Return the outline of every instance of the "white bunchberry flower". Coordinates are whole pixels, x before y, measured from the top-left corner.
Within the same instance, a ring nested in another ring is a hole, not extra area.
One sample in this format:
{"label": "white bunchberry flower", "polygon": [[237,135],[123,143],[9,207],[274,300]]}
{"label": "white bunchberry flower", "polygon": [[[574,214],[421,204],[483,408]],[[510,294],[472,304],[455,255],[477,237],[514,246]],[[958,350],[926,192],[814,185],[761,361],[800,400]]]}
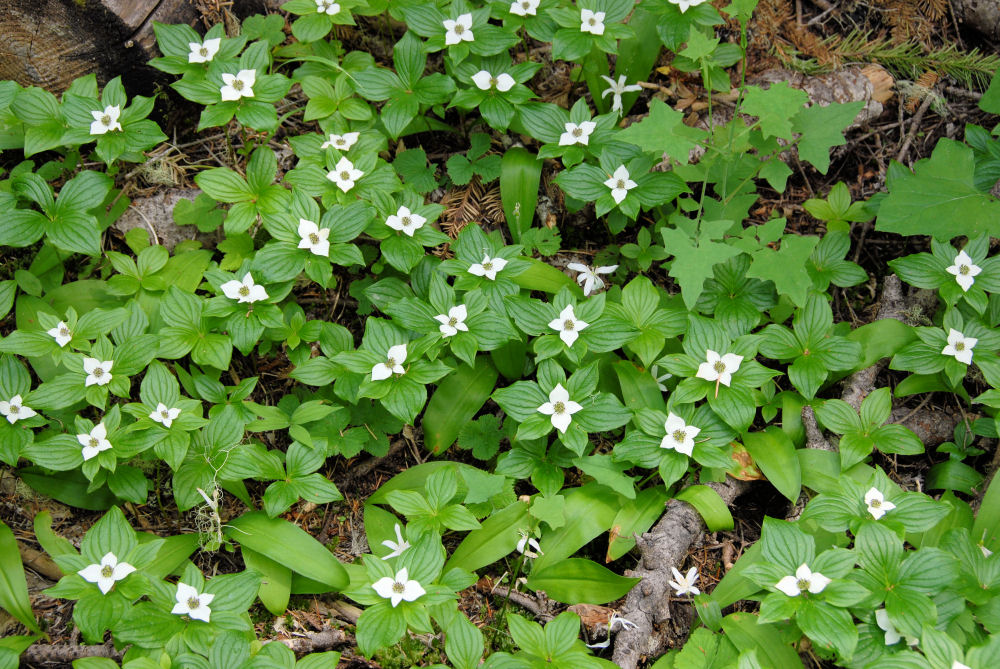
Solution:
{"label": "white bunchberry flower", "polygon": [[560,313],[558,317],[549,323],[549,327],[559,332],[559,336],[566,345],[571,347],[578,337],[580,331],[588,327],[588,323],[577,318],[572,305],[567,305]]}
{"label": "white bunchberry flower", "polygon": [[103,386],[110,382],[112,378],[111,370],[113,366],[113,361],[101,361],[95,358],[85,357],[83,361],[83,368],[87,376],[85,380],[85,388],[94,385]]}
{"label": "white bunchberry flower", "polygon": [[342,135],[332,134],[328,134],[328,139],[319,148],[324,149],[332,147],[341,151],[348,151],[358,140],[360,136],[360,132],[347,132]]}
{"label": "white bunchberry flower", "polygon": [[685,424],[684,419],[670,412],[665,422],[664,427],[666,434],[661,440],[660,447],[666,449],[671,449],[688,456],[693,454],[694,438],[700,433],[701,428]]}
{"label": "white bunchberry flower", "polygon": [[22,395],[18,394],[11,397],[9,401],[0,401],[0,414],[3,414],[9,424],[13,424],[17,421],[33,417],[38,414],[32,409],[24,405]]}
{"label": "white bunchberry flower", "polygon": [[408,236],[413,238],[415,231],[421,228],[426,222],[426,218],[414,213],[407,207],[401,205],[395,215],[389,215],[386,220],[386,225],[392,229],[402,232]]}
{"label": "white bunchberry flower", "polygon": [[119,105],[109,105],[102,111],[93,110],[91,114],[94,120],[91,124],[90,129],[90,135],[103,135],[110,131],[121,131],[122,127],[119,121],[121,111]]}
{"label": "white bunchberry flower", "polygon": [[884,495],[876,487],[872,487],[864,494],[864,501],[867,507],[867,511],[877,520],[881,518],[888,512],[896,508],[896,505],[891,502],[885,500]]}
{"label": "white bunchberry flower", "polygon": [[406,344],[401,344],[390,347],[386,355],[386,360],[373,366],[371,376],[373,381],[385,380],[394,374],[401,375],[406,373],[406,369],[401,364],[406,361],[407,354]]}
{"label": "white bunchberry flower", "polygon": [[236,300],[240,303],[251,303],[269,298],[265,288],[261,285],[254,283],[251,273],[247,272],[241,282],[235,279],[222,284],[220,288],[226,297],[232,299]]}
{"label": "white bunchberry flower", "polygon": [[92,428],[90,432],[76,435],[78,440],[82,447],[82,456],[85,461],[97,456],[101,452],[111,449],[112,445],[107,438],[107,430],[102,421]]}
{"label": "white bunchberry flower", "polygon": [[330,244],[328,240],[331,231],[330,228],[320,228],[315,222],[305,219],[300,218],[297,231],[300,238],[298,248],[303,249],[307,249],[313,254],[320,256],[329,257]]}
{"label": "white bunchberry flower", "polygon": [[341,157],[334,169],[327,174],[327,179],[333,182],[345,193],[351,190],[359,179],[364,175],[364,172],[355,168],[353,163],[345,157]]}
{"label": "white bunchberry flower", "polygon": [[210,622],[211,609],[209,605],[216,595],[208,593],[199,593],[197,589],[182,582],[177,582],[176,603],[171,610],[171,614],[186,615],[193,619],[200,620],[206,623]]}
{"label": "white bunchberry flower", "polygon": [[446,30],[445,39],[446,46],[450,46],[458,44],[465,40],[470,42],[474,40],[474,35],[472,29],[472,17],[471,13],[466,13],[457,17],[455,20],[447,19],[443,21],[443,25]]}
{"label": "white bunchberry flower", "polygon": [[188,63],[203,63],[212,61],[214,57],[219,50],[221,43],[221,38],[212,38],[206,40],[202,43],[196,42],[190,42],[189,46]]}
{"label": "white bunchberry flower", "polygon": [[403,567],[392,577],[384,577],[373,583],[372,587],[379,596],[390,600],[393,609],[402,601],[412,602],[427,593],[417,580],[409,580],[407,568]]}
{"label": "white bunchberry flower", "polygon": [[241,70],[235,75],[228,73],[222,73],[221,76],[224,84],[220,89],[220,94],[222,101],[235,101],[241,98],[246,97],[250,98],[254,97],[253,87],[256,80],[256,69],[248,69],[246,70]]}
{"label": "white bunchberry flower", "polygon": [[807,591],[814,594],[821,592],[832,580],[818,572],[812,572],[804,562],[803,564],[799,566],[794,575],[789,575],[784,577],[774,586],[779,590],[785,594],[792,597],[797,596],[803,592]]}
{"label": "white bunchberry flower", "polygon": [[322,14],[333,15],[337,14],[340,10],[340,5],[333,0],[316,0],[317,12]]}
{"label": "white bunchberry flower", "polygon": [[[904,638],[898,631],[890,620],[887,610],[883,608],[876,611],[875,616],[876,623],[879,628],[885,632],[884,639],[885,645],[894,645]],[[914,646],[918,644],[920,640],[907,634],[905,637],[907,645]]]}
{"label": "white bunchberry flower", "polygon": [[96,583],[103,594],[107,594],[114,586],[116,582],[124,579],[129,575],[136,571],[135,567],[125,562],[119,562],[117,557],[111,551],[104,555],[99,564],[92,564],[77,572],[83,579],[91,583]]}
{"label": "white bunchberry flower", "polygon": [[739,368],[744,356],[729,353],[722,355],[710,349],[706,351],[706,362],[700,363],[696,376],[708,381],[716,381],[716,395],[720,384],[730,386],[733,372],[734,374]]}
{"label": "white bunchberry flower", "polygon": [[942,349],[942,354],[953,356],[959,361],[967,365],[971,364],[973,356],[973,349],[978,342],[977,338],[966,337],[960,332],[954,329],[950,328],[947,338],[947,345]]}
{"label": "white bunchberry flower", "polygon": [[630,85],[625,85],[626,75],[620,75],[617,82],[608,76],[602,75],[600,76],[609,84],[609,88],[604,90],[601,95],[602,99],[613,94],[613,102],[611,111],[616,111],[620,113],[623,111],[622,96],[624,93],[640,91],[642,87],[636,84]]}
{"label": "white bunchberry flower", "polygon": [[597,12],[587,9],[581,9],[581,32],[589,33],[600,36],[604,34],[605,28],[604,21],[606,14],[605,12]]}
{"label": "white bunchberry flower", "polygon": [[467,316],[467,308],[463,303],[454,307],[450,308],[447,315],[441,314],[434,317],[440,324],[439,329],[443,336],[448,337],[455,335],[460,331],[469,331],[468,327],[465,323]]}
{"label": "white bunchberry flower", "polygon": [[600,290],[604,288],[605,284],[599,275],[613,273],[618,267],[618,265],[610,266],[603,266],[592,268],[584,264],[574,262],[567,264],[567,269],[578,272],[577,280],[582,286],[584,296],[588,296],[596,290]]}
{"label": "white bunchberry flower", "polygon": [[668,0],[673,4],[679,6],[681,12],[684,13],[691,7],[699,5],[708,0]]}
{"label": "white bunchberry flower", "polygon": [[565,433],[572,420],[571,416],[583,408],[580,404],[569,399],[569,393],[560,383],[549,393],[549,401],[538,407],[537,411],[543,414],[551,416],[551,423],[561,433]]}
{"label": "white bunchberry flower", "polygon": [[540,0],[514,0],[510,6],[510,13],[521,17],[528,16],[533,16],[537,15],[537,10],[540,4]]}
{"label": "white bunchberry flower", "polygon": [[508,261],[502,258],[491,258],[485,254],[482,262],[477,264],[473,264],[469,267],[468,272],[476,276],[480,276],[495,281],[497,275],[506,265]]}
{"label": "white bunchberry flower", "polygon": [[624,165],[620,165],[611,176],[603,184],[611,189],[611,194],[616,204],[620,204],[626,198],[628,190],[636,187],[637,183],[630,179],[630,173]]}
{"label": "white bunchberry flower", "polygon": [[682,596],[688,594],[695,596],[700,594],[700,589],[696,587],[698,576],[698,572],[696,567],[690,568],[686,574],[682,574],[676,567],[670,567],[675,580],[669,581],[670,587],[674,589],[677,596]]}
{"label": "white bunchberry flower", "polygon": [[387,560],[400,555],[412,546],[408,541],[403,538],[400,523],[395,523],[394,528],[396,537],[396,541],[388,540],[384,540],[381,544],[391,549],[391,552],[380,559]]}
{"label": "white bunchberry flower", "polygon": [[60,347],[63,347],[71,341],[72,337],[72,333],[65,322],[60,321],[56,326],[48,330],[47,334],[52,337]]}
{"label": "white bunchberry flower", "polygon": [[569,122],[565,123],[565,130],[561,135],[559,141],[559,146],[568,146],[576,144],[588,145],[590,136],[596,128],[596,122],[592,121],[584,121],[579,124]]}
{"label": "white bunchberry flower", "polygon": [[538,541],[532,537],[526,530],[519,530],[520,538],[517,543],[516,548],[519,553],[523,554],[528,558],[533,559],[544,554],[541,550]]}
{"label": "white bunchberry flower", "polygon": [[635,629],[639,626],[631,621],[620,616],[617,611],[613,611],[607,623],[608,631],[608,636],[601,642],[593,644],[586,644],[587,648],[599,649],[606,648],[610,645],[611,637],[611,633],[615,631],[616,624],[623,630]]}
{"label": "white bunchberry flower", "polygon": [[967,292],[975,282],[974,277],[978,275],[982,272],[982,268],[974,264],[970,256],[963,250],[955,256],[953,265],[946,268],[947,272],[955,276],[956,282],[960,285],[964,292]]}
{"label": "white bunchberry flower", "polygon": [[481,90],[489,90],[494,87],[501,92],[507,92],[514,86],[516,82],[510,74],[502,73],[494,76],[489,72],[485,70],[481,70],[471,77],[473,82]]}
{"label": "white bunchberry flower", "polygon": [[174,420],[180,415],[182,409],[176,408],[172,408],[162,403],[158,403],[156,409],[149,414],[149,418],[156,422],[160,423],[165,427],[169,428]]}

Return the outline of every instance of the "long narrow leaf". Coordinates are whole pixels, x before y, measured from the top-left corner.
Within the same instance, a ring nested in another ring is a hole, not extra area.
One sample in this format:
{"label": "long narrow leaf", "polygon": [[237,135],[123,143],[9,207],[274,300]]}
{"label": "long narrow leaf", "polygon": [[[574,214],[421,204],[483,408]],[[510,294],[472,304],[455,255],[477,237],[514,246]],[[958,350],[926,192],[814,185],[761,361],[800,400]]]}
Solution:
{"label": "long narrow leaf", "polygon": [[542,161],[534,154],[521,147],[514,147],[505,152],[501,162],[500,186],[502,203],[512,240],[519,244],[522,233],[531,227],[537,203],[541,175]]}
{"label": "long narrow leaf", "polygon": [[0,520],[0,606],[31,631],[37,633],[41,633],[33,614],[30,603],[25,576],[16,539],[10,528]]}

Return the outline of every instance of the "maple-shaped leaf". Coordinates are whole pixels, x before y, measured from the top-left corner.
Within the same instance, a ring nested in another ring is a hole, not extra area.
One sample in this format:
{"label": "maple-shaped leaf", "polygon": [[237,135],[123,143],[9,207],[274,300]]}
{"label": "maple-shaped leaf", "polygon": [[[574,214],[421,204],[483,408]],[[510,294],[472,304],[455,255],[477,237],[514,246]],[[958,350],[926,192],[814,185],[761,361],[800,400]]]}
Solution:
{"label": "maple-shaped leaf", "polygon": [[832,147],[841,146],[846,143],[843,133],[864,106],[864,102],[852,102],[850,103],[832,103],[826,106],[814,105],[800,110],[792,120],[792,129],[801,135],[798,145],[799,157],[809,162],[822,174],[826,174],[830,164],[829,153]]}
{"label": "maple-shaped leaf", "polygon": [[683,164],[688,164],[689,154],[707,135],[705,131],[685,125],[683,121],[684,115],[661,101],[653,99],[648,117],[637,123],[633,124],[619,133],[618,138],[640,147],[643,151],[659,154],[664,153]]}
{"label": "maple-shaped leaf", "polygon": [[773,136],[789,140],[793,138],[792,120],[804,107],[808,100],[808,95],[803,91],[789,87],[788,82],[778,82],[765,89],[755,86],[747,87],[742,110],[759,118],[761,129],[765,136]]}
{"label": "maple-shaped leaf", "polygon": [[957,141],[940,139],[930,158],[917,161],[912,172],[894,161],[887,174],[888,195],[881,204],[876,223],[876,230],[897,233],[903,235],[929,235],[943,241],[962,235],[969,236],[983,233],[1000,237],[1000,202],[974,186],[975,160],[973,150]]}
{"label": "maple-shaped leaf", "polygon": [[705,281],[714,275],[713,266],[741,253],[739,249],[722,242],[711,241],[711,237],[721,237],[722,232],[730,226],[732,222],[724,221],[718,235],[705,234],[705,223],[702,224],[703,232],[697,244],[684,232],[675,228],[662,228],[661,231],[667,251],[675,256],[670,263],[669,275],[680,285],[684,303],[689,310],[693,309],[702,292]]}
{"label": "maple-shaped leaf", "polygon": [[747,273],[748,277],[772,281],[779,294],[787,295],[798,306],[804,306],[813,285],[806,268],[806,263],[820,239],[815,236],[801,236],[787,234],[782,237],[780,248],[776,251],[768,247],[763,247],[752,254],[752,263]]}

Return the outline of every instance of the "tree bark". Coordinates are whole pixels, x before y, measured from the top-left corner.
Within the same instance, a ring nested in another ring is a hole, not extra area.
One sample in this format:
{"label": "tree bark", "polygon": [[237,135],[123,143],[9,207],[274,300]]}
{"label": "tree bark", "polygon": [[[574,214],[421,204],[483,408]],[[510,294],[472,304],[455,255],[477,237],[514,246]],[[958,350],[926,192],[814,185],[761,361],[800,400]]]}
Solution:
{"label": "tree bark", "polygon": [[0,0],[0,61],[0,79],[11,79],[25,86],[35,85],[56,93],[64,91],[75,78],[94,72],[102,85],[118,75],[137,80],[128,83],[141,85],[143,79],[148,83],[151,71],[145,63],[156,54],[152,22],[189,23],[197,18],[199,12],[188,0]]}

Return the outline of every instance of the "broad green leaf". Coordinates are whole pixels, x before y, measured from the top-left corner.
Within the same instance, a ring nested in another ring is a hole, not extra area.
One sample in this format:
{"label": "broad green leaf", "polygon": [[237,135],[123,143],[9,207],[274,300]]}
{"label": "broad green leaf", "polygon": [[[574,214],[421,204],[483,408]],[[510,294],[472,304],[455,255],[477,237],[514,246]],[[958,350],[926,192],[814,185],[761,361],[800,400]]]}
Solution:
{"label": "broad green leaf", "polygon": [[534,568],[528,578],[527,587],[536,590],[541,590],[556,600],[570,605],[583,603],[594,604],[604,604],[618,599],[625,595],[641,579],[623,577],[590,560],[575,558],[570,558],[555,562],[551,562],[543,568]]}
{"label": "broad green leaf", "polygon": [[692,505],[699,513],[710,531],[728,530],[734,528],[734,521],[728,508],[716,491],[705,485],[692,485],[677,493],[676,498]]}
{"label": "broad green leaf", "polygon": [[498,373],[487,357],[478,356],[475,367],[462,365],[443,380],[429,401],[422,420],[426,446],[434,453],[441,453],[448,449],[457,438],[463,426],[471,420],[490,397],[498,377]]}
{"label": "broad green leaf", "polygon": [[519,244],[522,233],[531,227],[537,204],[542,165],[542,161],[534,154],[521,147],[514,147],[506,151],[501,161],[500,188],[504,211],[513,242]]}
{"label": "broad green leaf", "polygon": [[455,568],[473,572],[510,554],[515,548],[520,537],[519,530],[527,528],[529,523],[528,504],[517,501],[483,521],[480,528],[469,532],[452,554],[445,566],[444,573]]}
{"label": "broad green leaf", "polygon": [[687,164],[691,150],[697,147],[706,136],[705,131],[683,124],[684,115],[657,99],[653,99],[649,108],[649,115],[641,121],[617,133],[617,138],[640,147],[644,151],[654,153],[659,156],[664,153],[682,164]]}
{"label": "broad green leaf", "polygon": [[771,483],[787,498],[794,503],[798,498],[801,488],[801,475],[794,445],[788,435],[776,426],[771,426],[762,432],[752,432],[744,435],[743,442],[747,450],[753,458],[755,463]]}

